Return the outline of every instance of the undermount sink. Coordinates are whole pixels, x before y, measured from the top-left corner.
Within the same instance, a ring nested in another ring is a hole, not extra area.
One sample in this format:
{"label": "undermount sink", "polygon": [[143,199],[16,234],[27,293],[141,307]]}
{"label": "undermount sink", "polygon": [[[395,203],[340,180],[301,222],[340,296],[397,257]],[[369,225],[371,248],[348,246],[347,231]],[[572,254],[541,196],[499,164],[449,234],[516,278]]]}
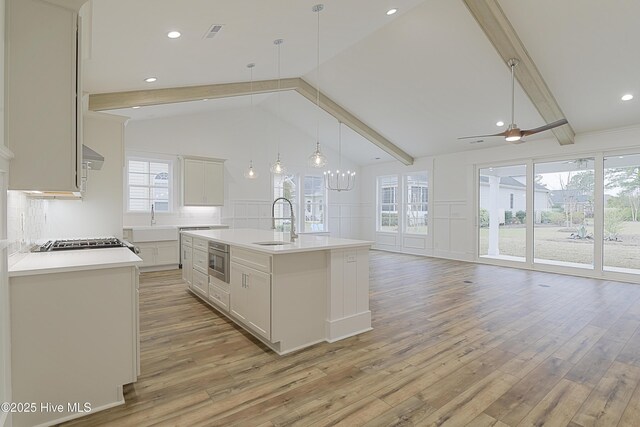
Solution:
{"label": "undermount sink", "polygon": [[273,246],[290,244],[290,242],[280,241],[266,241],[262,242],[254,242],[254,244],[262,246]]}

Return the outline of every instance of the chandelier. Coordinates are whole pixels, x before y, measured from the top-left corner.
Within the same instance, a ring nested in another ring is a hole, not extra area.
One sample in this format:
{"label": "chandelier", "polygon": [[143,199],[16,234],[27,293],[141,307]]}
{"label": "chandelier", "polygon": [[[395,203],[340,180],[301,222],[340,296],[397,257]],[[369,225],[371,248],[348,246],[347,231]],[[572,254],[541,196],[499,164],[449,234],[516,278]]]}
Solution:
{"label": "chandelier", "polygon": [[341,135],[342,123],[339,121],[339,169],[332,171],[325,171],[324,174],[325,187],[330,190],[339,192],[344,191],[349,191],[354,189],[356,172],[348,170],[343,172],[341,165],[342,158],[341,153]]}

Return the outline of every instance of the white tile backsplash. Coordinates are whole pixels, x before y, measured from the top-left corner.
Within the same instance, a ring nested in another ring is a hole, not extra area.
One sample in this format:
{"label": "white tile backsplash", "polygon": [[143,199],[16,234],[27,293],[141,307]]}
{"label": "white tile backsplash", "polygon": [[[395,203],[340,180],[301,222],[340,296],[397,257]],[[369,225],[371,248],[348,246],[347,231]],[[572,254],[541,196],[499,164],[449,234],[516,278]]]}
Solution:
{"label": "white tile backsplash", "polygon": [[8,191],[7,196],[7,223],[8,253],[25,252],[29,251],[32,246],[44,238],[46,223],[46,218],[48,201],[43,199],[35,199],[27,197],[26,194],[20,191]]}

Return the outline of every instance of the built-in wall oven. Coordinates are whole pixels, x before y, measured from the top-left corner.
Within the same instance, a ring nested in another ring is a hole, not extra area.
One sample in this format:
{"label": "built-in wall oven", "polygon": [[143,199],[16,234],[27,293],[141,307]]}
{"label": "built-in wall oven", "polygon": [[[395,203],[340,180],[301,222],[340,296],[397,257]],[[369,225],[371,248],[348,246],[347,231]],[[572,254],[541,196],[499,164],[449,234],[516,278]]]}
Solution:
{"label": "built-in wall oven", "polygon": [[230,281],[230,260],[229,245],[210,241],[209,244],[209,264],[208,268],[209,274],[228,284]]}

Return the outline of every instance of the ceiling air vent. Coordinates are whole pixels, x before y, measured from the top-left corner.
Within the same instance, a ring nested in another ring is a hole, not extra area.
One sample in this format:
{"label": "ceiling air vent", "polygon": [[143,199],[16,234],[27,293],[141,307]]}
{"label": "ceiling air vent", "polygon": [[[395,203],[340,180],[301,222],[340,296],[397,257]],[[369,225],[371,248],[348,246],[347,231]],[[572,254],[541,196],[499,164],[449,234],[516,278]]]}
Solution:
{"label": "ceiling air vent", "polygon": [[214,37],[220,32],[223,27],[224,26],[219,24],[215,24],[211,26],[204,36],[204,38],[209,38],[209,39]]}

